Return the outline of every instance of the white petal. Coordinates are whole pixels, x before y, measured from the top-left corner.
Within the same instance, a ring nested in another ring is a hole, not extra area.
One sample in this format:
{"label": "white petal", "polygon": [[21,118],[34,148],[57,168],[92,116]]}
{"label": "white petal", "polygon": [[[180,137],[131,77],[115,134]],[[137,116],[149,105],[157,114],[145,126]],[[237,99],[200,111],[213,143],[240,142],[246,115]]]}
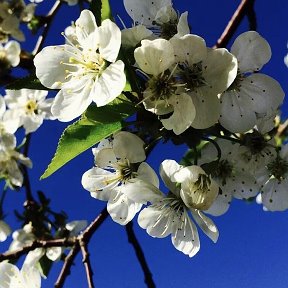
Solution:
{"label": "white petal", "polygon": [[176,187],[176,182],[171,180],[173,174],[181,168],[183,166],[181,166],[174,160],[165,160],[161,163],[160,167],[159,172],[162,179],[165,184],[165,185],[171,192],[175,193],[177,188]]}
{"label": "white petal", "polygon": [[46,47],[35,56],[34,60],[34,64],[36,68],[36,75],[42,84],[48,88],[57,89],[61,88],[62,84],[68,80],[64,79],[67,74],[65,72],[68,66],[60,63],[69,63],[69,59],[74,51],[71,46],[67,45],[63,45],[59,46],[50,46]]}
{"label": "white petal", "polygon": [[113,149],[116,156],[122,159],[127,159],[132,163],[136,163],[144,161],[146,158],[144,147],[144,141],[136,135],[132,133],[124,131],[120,131],[119,133],[115,134],[113,142]]}
{"label": "white petal", "polygon": [[10,227],[7,223],[2,220],[0,220],[0,242],[4,242],[11,233],[12,232]]}
{"label": "white petal", "polygon": [[134,26],[134,27],[121,30],[121,42],[124,47],[134,47],[140,43],[140,41],[149,37],[153,34],[153,32],[149,30],[143,25],[136,25],[138,26]]}
{"label": "white petal", "polygon": [[188,12],[186,11],[180,15],[179,20],[177,26],[177,32],[176,37],[180,37],[190,33],[190,30],[188,22]]}
{"label": "white petal", "polygon": [[192,257],[199,251],[200,247],[200,243],[197,229],[195,225],[191,219],[189,217],[186,211],[184,213],[184,217],[183,221],[177,220],[179,221],[175,221],[173,225],[173,229],[171,237],[172,241],[173,244],[176,249],[182,252],[190,257]]}
{"label": "white petal", "polygon": [[131,200],[138,203],[145,204],[148,202],[153,203],[157,201],[162,199],[164,194],[156,187],[150,183],[144,181],[140,179],[135,178],[130,180],[128,181],[130,182],[125,183],[121,191]]}
{"label": "white petal", "polygon": [[189,34],[180,38],[174,37],[170,40],[173,46],[175,53],[176,61],[179,62],[187,62],[189,66],[191,66],[201,61],[207,57],[207,52],[206,43],[204,39],[196,35]]}
{"label": "white petal", "polygon": [[27,255],[23,264],[23,268],[24,266],[28,267],[28,269],[34,266],[35,267],[39,261],[45,254],[45,249],[43,248],[37,248],[37,249],[30,251]]}
{"label": "white petal", "polygon": [[114,188],[117,183],[112,183],[115,185],[109,185],[108,186],[107,181],[113,177],[115,176],[113,175],[115,174],[100,168],[94,167],[83,174],[81,182],[82,186],[91,193],[91,196],[97,199],[101,200],[108,201],[111,192],[110,188]]}
{"label": "white petal", "polygon": [[[10,288],[14,287],[11,285],[17,285],[17,277],[19,280],[20,276],[20,272],[18,268],[16,266],[6,262],[2,262],[1,264],[0,262],[0,277],[1,281],[0,284],[0,288]],[[14,286],[15,288],[18,286]]]}
{"label": "white petal", "polygon": [[93,100],[97,105],[98,107],[103,106],[114,100],[118,96],[120,95],[124,88],[126,83],[126,77],[124,71],[124,63],[119,59],[117,62],[110,64],[108,68],[105,69],[101,75],[95,82],[92,88],[91,94],[94,94]]}
{"label": "white petal", "polygon": [[240,93],[241,98],[243,94],[247,95],[247,98],[250,97],[250,109],[258,113],[267,113],[271,109],[275,110],[282,104],[285,94],[283,90],[278,82],[272,78],[264,74],[256,73],[246,78],[242,81]]}
{"label": "white petal", "polygon": [[103,148],[98,152],[96,157],[95,158],[95,163],[98,167],[103,168],[108,166],[112,166],[110,165],[117,162],[117,161],[116,157],[112,148]]}
{"label": "white petal", "polygon": [[62,256],[63,248],[61,247],[51,247],[46,249],[46,254],[47,258],[51,260],[52,261],[56,261],[60,260],[61,254]]}
{"label": "white petal", "polygon": [[42,125],[43,121],[43,117],[40,115],[34,115],[28,116],[28,115],[25,117],[23,117],[23,126],[25,130],[25,133],[28,134],[32,132],[34,132]]}
{"label": "white petal", "polygon": [[231,132],[245,132],[251,129],[255,126],[256,122],[256,116],[255,112],[251,110],[251,106],[249,106],[249,103],[244,95],[240,95],[238,91],[227,91],[221,95],[220,105],[221,109],[221,114],[219,120],[220,123],[223,127]]}
{"label": "white petal", "polygon": [[76,86],[70,88],[66,91],[60,90],[56,96],[51,108],[52,113],[59,121],[66,122],[73,120],[79,116],[85,111],[92,101],[93,94],[91,93],[92,79],[87,79],[83,78],[73,83],[68,83],[64,86],[67,88],[73,85]]}
{"label": "white petal", "polygon": [[219,188],[219,192],[217,197],[209,208],[204,212],[214,216],[219,216],[225,214],[228,210],[230,206],[232,199],[232,195],[230,190],[226,189],[226,186],[223,187],[219,186],[223,189],[221,191]]}
{"label": "white petal", "polygon": [[86,220],[76,220],[71,222],[70,222],[65,225],[65,227],[69,232],[70,230],[69,236],[71,237],[78,236],[79,233],[87,227],[88,223]]}
{"label": "white petal", "polygon": [[192,124],[190,125],[194,128],[199,129],[205,129],[210,127],[215,124],[218,120],[220,116],[220,102],[217,96],[210,88],[205,87],[201,88],[196,92],[191,93],[193,103],[196,110],[196,114]]}
{"label": "white petal", "polygon": [[80,43],[86,40],[86,39],[90,34],[95,32],[96,29],[97,31],[97,26],[94,15],[93,14],[91,11],[85,9],[85,10],[82,11],[79,17],[75,22],[77,39]]}
{"label": "white petal", "polygon": [[231,52],[237,57],[239,66],[240,72],[246,72],[251,71],[260,70],[264,64],[265,64],[270,60],[271,56],[271,49],[269,43],[255,31],[249,31],[243,33],[237,37],[233,44],[231,48]]}
{"label": "white petal", "polygon": [[101,56],[106,60],[110,62],[115,62],[117,58],[119,51],[121,43],[121,34],[120,30],[117,25],[110,20],[111,19],[107,19],[102,22],[102,23],[98,30],[99,36],[99,51]]}
{"label": "white petal", "polygon": [[203,60],[202,65],[204,68],[203,72],[203,76],[209,87],[213,90],[215,94],[221,93],[227,89],[233,82],[236,77],[237,73],[237,67],[238,69],[237,61],[236,57],[223,48],[219,48],[217,49],[208,49],[207,58]]}
{"label": "white petal", "polygon": [[[158,208],[152,205],[147,208],[143,209],[139,214],[138,219],[138,223],[141,228],[146,229],[146,231],[150,236],[159,238],[163,238],[170,234],[172,230],[172,223],[173,223],[170,218],[172,215],[169,218],[169,215],[165,210],[170,208],[164,208],[161,210]],[[170,214],[174,213],[172,210]]]}
{"label": "white petal", "polygon": [[216,226],[212,220],[206,216],[200,211],[195,209],[191,209],[191,213],[192,213],[194,219],[198,225],[207,236],[215,243],[217,242],[219,236],[219,232]]}
{"label": "white petal", "polygon": [[111,193],[110,199],[109,200],[107,204],[107,209],[112,219],[117,223],[121,225],[125,225],[133,219],[137,212],[139,212],[142,206],[143,205],[139,203],[135,203],[132,199],[131,201],[125,194],[120,191],[116,189],[114,189]]}
{"label": "white petal", "polygon": [[281,182],[276,179],[270,179],[264,186],[262,189],[262,202],[265,207],[269,210],[272,211],[283,211],[288,209],[288,195],[287,191],[288,187],[288,183],[287,179],[285,179]]}
{"label": "white petal", "polygon": [[169,99],[169,104],[171,104],[172,105],[174,109],[173,113],[169,118],[165,119],[161,119],[161,121],[164,127],[168,130],[173,130],[173,131],[176,135],[180,135],[182,133],[191,126],[196,114],[196,110],[191,97],[187,94],[183,93],[181,94]]}
{"label": "white petal", "polygon": [[21,274],[23,278],[23,287],[36,288],[40,288],[41,286],[41,277],[40,273],[35,267],[31,267],[23,266],[21,270]]}
{"label": "white petal", "polygon": [[135,0],[124,0],[124,6],[127,12],[132,19],[136,22],[140,24],[146,25],[151,25],[153,20],[155,20],[156,15],[159,10],[163,7],[169,5],[171,6],[172,4],[171,0],[155,0],[151,1]]}
{"label": "white petal", "polygon": [[141,70],[148,74],[156,76],[160,74],[169,68],[174,62],[174,50],[172,44],[168,41],[164,39],[157,39],[152,41],[148,40],[141,40],[141,46],[135,49],[134,53],[135,59]]}
{"label": "white petal", "polygon": [[15,67],[19,64],[20,60],[20,56],[21,48],[18,42],[11,40],[13,41],[9,41],[5,46],[5,49],[7,53],[7,60],[10,62],[11,66]]}

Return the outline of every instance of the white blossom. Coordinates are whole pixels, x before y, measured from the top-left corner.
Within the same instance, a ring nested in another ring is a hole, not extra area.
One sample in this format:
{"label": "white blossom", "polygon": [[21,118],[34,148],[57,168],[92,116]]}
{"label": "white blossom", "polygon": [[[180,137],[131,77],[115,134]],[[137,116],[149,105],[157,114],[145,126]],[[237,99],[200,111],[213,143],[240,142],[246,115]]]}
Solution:
{"label": "white blossom", "polygon": [[41,286],[41,277],[39,272],[33,267],[31,267],[23,266],[21,270],[20,270],[14,265],[6,262],[2,262],[1,264],[0,262],[0,277],[1,281],[0,284],[0,288],[40,288]]}
{"label": "white blossom", "polygon": [[218,98],[218,94],[224,92],[234,80],[237,74],[237,59],[224,48],[214,49],[207,48],[204,39],[196,35],[189,34],[181,37],[175,37],[170,40],[173,46],[175,58],[178,64],[176,73],[187,93],[191,98],[195,107],[196,113],[195,117],[191,126],[197,129],[204,129],[210,127],[216,123],[220,116],[220,102]]}
{"label": "white blossom", "polygon": [[8,42],[3,46],[0,42],[0,60],[1,68],[4,69],[9,69],[12,65],[12,67],[16,67],[19,64],[20,60],[20,55],[21,49],[19,43],[13,40],[12,40]]}
{"label": "white blossom", "polygon": [[23,176],[21,171],[19,167],[19,163],[20,163],[28,167],[32,167],[32,163],[30,159],[22,154],[16,151],[16,140],[15,136],[11,134],[3,133],[0,137],[0,177],[5,179],[8,185],[12,188],[15,186],[21,187],[23,182]]}
{"label": "white blossom", "polygon": [[[152,204],[140,212],[138,218],[138,222],[141,227],[146,230],[149,235],[153,237],[162,238],[171,234],[171,239],[173,244],[176,249],[191,257],[192,257],[200,250],[200,243],[198,233],[196,226],[188,214],[190,211],[194,220],[208,237],[214,242],[218,240],[219,233],[214,223],[197,208],[202,201],[198,201],[201,197],[192,199],[191,194],[187,192],[187,188],[185,184],[187,179],[184,175],[188,171],[173,160],[164,160],[160,167],[160,174],[166,186],[169,188],[170,192],[166,195],[157,193],[149,200]],[[180,185],[180,187],[176,182],[175,176],[181,180],[184,180],[184,186]],[[210,196],[201,188],[204,198]],[[197,177],[195,174],[190,180],[193,182]],[[187,207],[183,201],[184,199],[191,207]],[[193,190],[200,195],[199,191]],[[182,195],[186,193],[190,195]]]}
{"label": "white blossom", "polygon": [[282,103],[284,96],[284,92],[278,82],[265,74],[257,73],[270,59],[271,55],[271,49],[267,41],[254,31],[248,31],[237,37],[231,48],[231,53],[237,57],[238,63],[238,74],[235,80],[231,85],[221,96],[221,116],[219,122],[223,127],[232,132],[245,132],[253,128],[256,123],[257,117],[257,113],[266,113],[272,110],[277,110]]}
{"label": "white blossom", "polygon": [[148,193],[151,189],[152,184],[157,187],[159,186],[157,175],[147,163],[143,162],[146,158],[144,148],[144,142],[137,136],[129,132],[121,131],[115,135],[112,144],[112,148],[103,148],[95,154],[95,167],[85,172],[82,177],[82,184],[84,188],[90,192],[92,197],[101,200],[108,201],[107,205],[107,209],[114,221],[122,225],[126,225],[135,215],[147,201],[143,199],[135,202],[131,197],[135,193],[143,194]]}
{"label": "white blossom", "polygon": [[124,63],[120,60],[116,61],[121,43],[121,33],[118,27],[109,19],[103,21],[100,27],[97,26],[94,15],[89,10],[83,10],[80,16],[75,23],[76,27],[77,45],[71,43],[58,46],[50,46],[46,47],[39,53],[35,57],[34,62],[36,69],[36,75],[44,86],[54,89],[61,89],[58,93],[52,106],[52,114],[61,121],[69,121],[81,115],[93,100],[99,106],[103,106],[110,102],[120,95],[126,83],[126,79],[124,71]]}
{"label": "white blossom", "polygon": [[44,119],[54,119],[51,112],[51,107],[53,100],[52,98],[46,99],[48,92],[44,90],[20,89],[22,90],[6,90],[5,101],[9,109],[6,113],[6,118],[12,121],[19,119],[19,126],[23,126],[25,130],[26,134],[36,131],[42,124]]}
{"label": "white blossom", "polygon": [[4,242],[11,233],[12,232],[10,227],[5,221],[1,220],[0,221],[0,242]]}
{"label": "white blossom", "polygon": [[158,115],[165,115],[172,112],[174,113],[168,118],[161,118],[161,122],[166,129],[171,130],[178,135],[185,131],[192,123],[195,117],[195,108],[192,100],[190,96],[180,89],[178,83],[174,77],[174,73],[176,65],[173,47],[170,42],[164,39],[157,39],[152,41],[148,40],[141,40],[141,47],[137,48],[134,53],[135,59],[140,68],[148,77],[147,86],[143,94],[143,102],[146,109]]}

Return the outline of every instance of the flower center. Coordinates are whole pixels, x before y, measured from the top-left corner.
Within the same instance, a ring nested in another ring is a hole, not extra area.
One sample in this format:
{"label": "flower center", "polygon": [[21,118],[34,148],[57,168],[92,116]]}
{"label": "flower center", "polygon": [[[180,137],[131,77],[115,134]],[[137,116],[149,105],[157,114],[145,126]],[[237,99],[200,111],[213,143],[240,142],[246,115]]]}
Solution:
{"label": "flower center", "polygon": [[273,175],[276,179],[280,181],[284,179],[285,177],[285,175],[288,171],[288,162],[278,156],[275,160],[267,165],[267,167],[272,177]]}
{"label": "flower center", "polygon": [[38,106],[37,102],[34,100],[29,100],[26,104],[25,109],[27,114],[35,114],[33,113],[37,114],[37,110]]}
{"label": "flower center", "polygon": [[247,133],[243,136],[242,141],[243,141],[243,145],[247,147],[253,156],[254,155],[261,154],[265,149],[268,145],[263,135],[256,130],[255,130],[251,133]]}
{"label": "flower center", "polygon": [[123,160],[125,161],[121,161],[117,162],[117,168],[119,175],[119,179],[120,181],[125,183],[127,181],[133,178],[137,177],[137,173],[135,167],[136,169],[135,165],[131,164],[128,160]]}
{"label": "flower center", "polygon": [[241,83],[244,79],[245,77],[243,73],[242,75],[238,69],[238,73],[235,79],[232,84],[228,87],[227,91],[232,91],[239,92],[241,87]]}
{"label": "flower center", "polygon": [[164,23],[159,23],[155,21],[152,22],[152,24],[158,26],[160,30],[160,37],[165,39],[168,40],[172,38],[176,33],[177,35],[177,28],[178,20],[177,18],[175,19],[170,19],[168,22]]}
{"label": "flower center", "polygon": [[223,186],[224,185],[226,184],[226,179],[231,177],[232,176],[232,172],[233,166],[229,161],[225,159],[226,160],[221,160],[219,161],[217,166],[215,170],[212,171],[212,177],[215,177],[221,180]]}
{"label": "flower center", "polygon": [[172,76],[165,73],[162,74],[152,78],[148,81],[148,89],[150,90],[151,96],[149,96],[149,97],[151,101],[163,100],[167,100],[171,97],[170,96],[174,94],[177,88],[177,84]]}
{"label": "flower center", "polygon": [[204,76],[203,78],[203,73],[202,62],[198,62],[189,67],[187,63],[185,63],[179,64],[180,71],[179,75],[181,80],[186,84],[186,89],[189,91],[193,91],[198,88],[207,85],[207,81],[206,83]]}

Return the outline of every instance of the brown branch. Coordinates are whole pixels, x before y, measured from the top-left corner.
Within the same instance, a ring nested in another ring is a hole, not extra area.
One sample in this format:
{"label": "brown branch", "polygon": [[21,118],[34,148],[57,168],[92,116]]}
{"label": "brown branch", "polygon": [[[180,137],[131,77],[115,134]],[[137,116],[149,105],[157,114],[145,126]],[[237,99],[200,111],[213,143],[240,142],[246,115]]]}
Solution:
{"label": "brown branch", "polygon": [[156,286],[153,280],[152,274],[146,261],[144,253],[135,235],[133,228],[133,223],[131,220],[126,226],[126,230],[128,238],[129,243],[132,245],[135,251],[135,253],[140,264],[144,274],[145,280],[144,280],[148,288],[155,288]]}
{"label": "brown branch", "polygon": [[[84,231],[82,234],[77,237],[77,243],[72,249],[68,255],[65,259],[62,269],[55,284],[55,288],[59,288],[63,287],[65,281],[70,272],[71,267],[76,256],[80,250],[81,243],[87,245],[95,232],[108,216],[108,212],[106,208],[104,208],[101,212],[94,220]],[[89,260],[88,259],[88,264],[84,262],[83,262],[85,266],[86,272],[87,273],[87,266],[89,270],[88,273],[91,273],[91,277],[87,275],[87,280],[92,279],[92,275],[93,273],[90,264]],[[95,286],[90,286],[93,287]]]}
{"label": "brown branch", "polygon": [[44,41],[47,36],[53,18],[61,6],[63,2],[59,0],[57,0],[46,16],[46,22],[44,25],[43,33],[42,34],[38,39],[32,54],[35,55],[43,48]]}
{"label": "brown branch", "polygon": [[73,238],[58,239],[52,240],[46,240],[48,241],[42,240],[36,240],[34,241],[30,244],[23,246],[22,248],[15,251],[9,251],[2,254],[0,254],[0,262],[4,261],[5,260],[12,260],[17,259],[23,255],[37,248],[41,248],[60,247],[65,247],[74,246],[77,242],[77,238],[75,237]]}
{"label": "brown branch", "polygon": [[67,276],[70,275],[71,265],[72,267],[75,258],[79,252],[80,251],[80,247],[78,241],[76,243],[70,251],[68,255],[66,257],[60,273],[54,285],[55,288],[59,288],[63,287],[65,281]]}
{"label": "brown branch", "polygon": [[87,283],[89,288],[93,288],[95,287],[93,281],[93,272],[90,260],[90,255],[88,251],[87,243],[81,238],[82,239],[79,239],[80,248],[82,253],[83,259],[82,261],[84,265],[86,273],[87,279]]}
{"label": "brown branch", "polygon": [[244,17],[251,8],[252,7],[253,9],[253,5],[255,1],[256,0],[242,0],[239,6],[238,6],[231,19],[227,25],[224,31],[218,40],[214,48],[226,47],[228,43],[237,29]]}

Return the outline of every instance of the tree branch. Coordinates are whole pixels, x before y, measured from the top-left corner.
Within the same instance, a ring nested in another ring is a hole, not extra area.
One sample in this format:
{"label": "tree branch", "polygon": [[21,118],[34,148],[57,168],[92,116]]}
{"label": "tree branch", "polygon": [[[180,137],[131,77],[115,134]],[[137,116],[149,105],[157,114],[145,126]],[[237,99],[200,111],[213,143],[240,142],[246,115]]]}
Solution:
{"label": "tree branch", "polygon": [[63,3],[62,1],[58,0],[57,0],[52,7],[46,16],[46,22],[44,25],[44,27],[42,35],[40,35],[38,39],[32,54],[35,55],[43,48],[44,41],[47,36],[53,18],[57,12],[60,8]]}
{"label": "tree branch", "polygon": [[145,280],[144,280],[148,288],[155,288],[156,286],[153,280],[152,274],[146,261],[144,253],[135,235],[133,228],[133,223],[131,220],[126,226],[126,230],[128,238],[128,242],[132,245],[135,251],[135,253],[140,264],[144,274]]}
{"label": "tree branch", "polygon": [[[226,47],[228,43],[237,29],[246,14],[253,9],[254,4],[255,0],[242,0],[240,4],[237,8],[228,24],[227,25],[224,31],[218,40],[214,47],[215,48],[217,48]],[[250,17],[253,13],[251,12],[250,16],[247,17]]]}

